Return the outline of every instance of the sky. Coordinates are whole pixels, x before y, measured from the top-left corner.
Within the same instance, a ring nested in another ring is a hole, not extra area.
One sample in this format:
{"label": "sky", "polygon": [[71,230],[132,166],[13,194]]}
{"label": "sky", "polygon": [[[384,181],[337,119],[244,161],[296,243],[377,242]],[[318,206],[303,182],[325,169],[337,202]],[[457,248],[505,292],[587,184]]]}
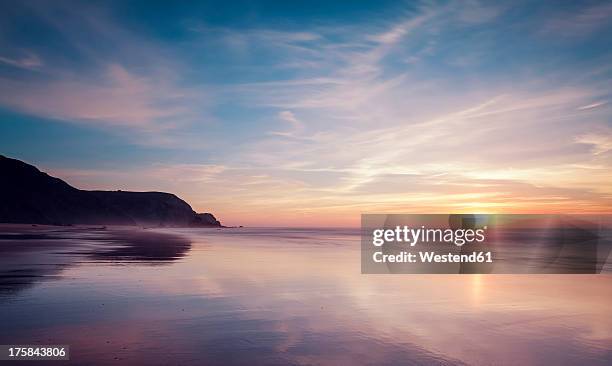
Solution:
{"label": "sky", "polygon": [[169,191],[186,200],[198,212],[211,212],[227,225],[264,226],[359,226],[361,213],[586,213],[611,213],[612,201],[612,2],[348,1],[187,2],[135,1],[0,1],[0,9],[0,154],[23,160],[82,189]]}

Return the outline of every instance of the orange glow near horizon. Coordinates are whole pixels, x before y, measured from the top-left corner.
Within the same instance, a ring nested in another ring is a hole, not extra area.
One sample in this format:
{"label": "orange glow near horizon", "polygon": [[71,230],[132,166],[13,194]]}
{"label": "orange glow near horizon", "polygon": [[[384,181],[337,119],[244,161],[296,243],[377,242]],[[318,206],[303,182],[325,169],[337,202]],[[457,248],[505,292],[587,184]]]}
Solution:
{"label": "orange glow near horizon", "polygon": [[[98,171],[84,174],[80,171],[57,170],[49,172],[82,189],[114,189],[173,192],[189,203],[198,212],[211,212],[224,224],[230,226],[287,227],[360,227],[360,214],[369,213],[399,214],[406,213],[422,214],[426,213],[535,214],[612,214],[612,186],[603,186],[600,175],[590,176],[576,170],[576,176],[582,178],[581,182],[555,180],[553,176],[549,182],[545,182],[537,176],[523,179],[523,183],[512,180],[467,179],[463,176],[447,177],[429,177],[430,184],[409,184],[386,192],[384,179],[377,186],[362,190],[360,186],[367,187],[367,181],[349,188],[341,186],[317,189],[293,182],[249,182],[247,177],[240,177],[239,171],[225,177],[221,175],[199,181],[197,173],[183,167],[166,166],[162,169],[143,170],[137,174]],[[560,189],[552,184],[567,186]]]}

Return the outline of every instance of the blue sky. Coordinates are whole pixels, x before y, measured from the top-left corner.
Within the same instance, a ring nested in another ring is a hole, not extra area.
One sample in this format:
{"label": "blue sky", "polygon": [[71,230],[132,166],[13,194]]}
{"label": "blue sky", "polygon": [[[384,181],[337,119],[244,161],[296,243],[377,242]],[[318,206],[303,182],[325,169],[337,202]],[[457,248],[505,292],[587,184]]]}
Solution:
{"label": "blue sky", "polygon": [[612,6],[609,2],[482,2],[472,1],[418,2],[362,1],[340,2],[182,2],[175,4],[148,1],[92,2],[2,2],[0,16],[0,153],[30,162],[84,189],[172,190],[199,210],[213,212],[230,224],[355,225],[361,212],[538,211],[609,211],[612,194],[611,152]]}

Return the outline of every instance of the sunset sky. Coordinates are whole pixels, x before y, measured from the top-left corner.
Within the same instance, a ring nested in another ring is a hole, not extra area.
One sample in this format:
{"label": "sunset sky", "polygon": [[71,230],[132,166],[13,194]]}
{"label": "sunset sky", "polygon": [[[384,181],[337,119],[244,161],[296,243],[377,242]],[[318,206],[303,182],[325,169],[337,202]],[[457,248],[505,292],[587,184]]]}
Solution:
{"label": "sunset sky", "polygon": [[612,212],[612,2],[476,2],[301,1],[176,3],[142,1],[92,2],[44,1],[0,1],[0,154],[23,160],[82,189],[156,190],[176,193],[198,211],[213,212],[225,225],[290,226],[357,226],[362,213],[539,212]]}

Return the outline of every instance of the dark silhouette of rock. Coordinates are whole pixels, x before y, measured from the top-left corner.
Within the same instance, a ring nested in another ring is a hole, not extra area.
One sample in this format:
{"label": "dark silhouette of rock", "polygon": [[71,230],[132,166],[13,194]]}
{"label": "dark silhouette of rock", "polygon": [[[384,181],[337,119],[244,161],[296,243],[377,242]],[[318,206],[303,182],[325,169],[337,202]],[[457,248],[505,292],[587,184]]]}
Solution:
{"label": "dark silhouette of rock", "polygon": [[60,179],[51,176],[26,163],[0,155],[0,222],[63,225],[84,224],[126,225],[185,227],[189,226],[206,227],[217,227],[222,226],[211,213],[195,213],[190,205],[173,194],[162,192],[93,191],[88,191],[76,189]]}

